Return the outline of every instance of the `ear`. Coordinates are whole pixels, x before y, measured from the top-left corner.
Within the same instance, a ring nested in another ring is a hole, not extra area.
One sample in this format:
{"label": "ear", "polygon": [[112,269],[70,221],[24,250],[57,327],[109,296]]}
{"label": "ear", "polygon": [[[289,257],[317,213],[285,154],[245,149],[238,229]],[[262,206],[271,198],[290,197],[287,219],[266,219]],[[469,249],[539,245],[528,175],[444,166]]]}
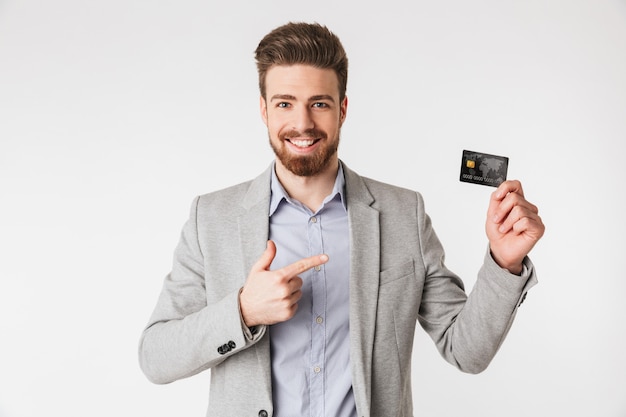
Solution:
{"label": "ear", "polygon": [[340,125],[343,125],[347,115],[348,102],[348,98],[349,97],[345,96],[341,103],[340,108]]}
{"label": "ear", "polygon": [[267,104],[265,98],[262,96],[260,96],[260,110],[261,116],[266,126],[268,125],[268,124]]}

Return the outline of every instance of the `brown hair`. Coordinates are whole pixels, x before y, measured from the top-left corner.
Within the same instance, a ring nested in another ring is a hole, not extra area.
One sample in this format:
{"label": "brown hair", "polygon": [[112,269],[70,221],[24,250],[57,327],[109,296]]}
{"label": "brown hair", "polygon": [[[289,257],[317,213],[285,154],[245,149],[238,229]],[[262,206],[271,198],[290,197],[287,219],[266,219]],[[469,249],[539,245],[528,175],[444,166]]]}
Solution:
{"label": "brown hair", "polygon": [[316,23],[295,23],[291,22],[273,30],[262,39],[255,51],[255,56],[259,78],[259,86],[261,94],[264,98],[266,94],[265,80],[267,71],[274,65],[288,65],[301,64],[310,65],[318,68],[335,70],[339,83],[339,95],[340,101],[344,99],[347,87],[348,61],[346,53],[338,37],[326,27]]}

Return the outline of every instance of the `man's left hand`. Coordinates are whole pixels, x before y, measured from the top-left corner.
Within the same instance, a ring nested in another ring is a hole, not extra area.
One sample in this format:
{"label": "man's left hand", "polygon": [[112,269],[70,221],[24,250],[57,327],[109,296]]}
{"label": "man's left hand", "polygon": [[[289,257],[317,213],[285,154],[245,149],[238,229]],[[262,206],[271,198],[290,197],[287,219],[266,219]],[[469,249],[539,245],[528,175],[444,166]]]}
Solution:
{"label": "man's left hand", "polygon": [[514,180],[504,182],[492,193],[487,215],[486,232],[489,240],[491,253],[493,258],[499,266],[519,275],[523,270],[522,262],[537,242],[544,234],[545,228],[539,215],[537,207],[525,199],[521,183]]}

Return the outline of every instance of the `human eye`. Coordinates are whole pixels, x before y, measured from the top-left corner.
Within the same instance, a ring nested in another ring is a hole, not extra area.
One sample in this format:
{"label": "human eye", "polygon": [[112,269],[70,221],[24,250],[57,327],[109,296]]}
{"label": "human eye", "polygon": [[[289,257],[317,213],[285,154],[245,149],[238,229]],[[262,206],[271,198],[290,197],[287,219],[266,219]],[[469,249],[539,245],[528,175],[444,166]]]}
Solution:
{"label": "human eye", "polygon": [[328,108],[330,106],[327,103],[323,102],[316,102],[311,105],[315,108],[322,109]]}
{"label": "human eye", "polygon": [[277,108],[287,108],[291,105],[287,102],[278,102],[276,105]]}

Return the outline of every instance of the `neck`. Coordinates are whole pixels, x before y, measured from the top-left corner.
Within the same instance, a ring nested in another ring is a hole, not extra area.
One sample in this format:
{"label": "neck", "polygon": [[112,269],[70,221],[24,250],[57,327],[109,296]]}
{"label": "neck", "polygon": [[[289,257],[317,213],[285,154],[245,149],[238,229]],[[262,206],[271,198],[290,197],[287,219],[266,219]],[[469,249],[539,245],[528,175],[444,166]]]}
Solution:
{"label": "neck", "polygon": [[332,191],[336,178],[339,166],[338,159],[333,159],[324,170],[312,176],[300,176],[296,175],[289,170],[277,160],[276,163],[276,174],[281,184],[290,197],[297,200],[309,208],[311,211],[316,212],[321,206],[324,200]]}

